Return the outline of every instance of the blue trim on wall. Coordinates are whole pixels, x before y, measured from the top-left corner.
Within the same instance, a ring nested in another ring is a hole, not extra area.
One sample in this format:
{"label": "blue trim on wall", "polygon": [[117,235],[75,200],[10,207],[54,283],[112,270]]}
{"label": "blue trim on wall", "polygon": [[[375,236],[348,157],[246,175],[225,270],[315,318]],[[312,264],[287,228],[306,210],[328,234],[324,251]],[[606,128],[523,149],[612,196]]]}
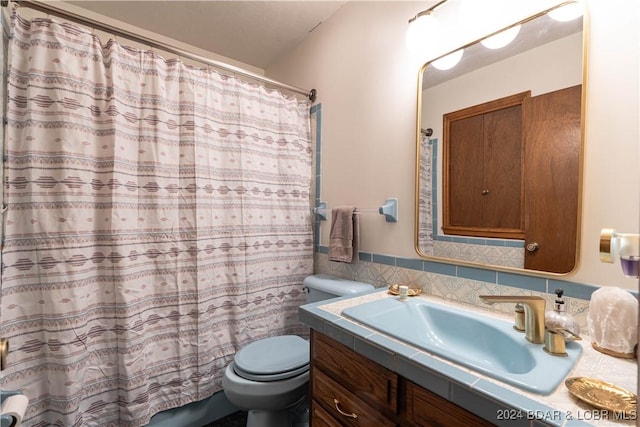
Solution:
{"label": "blue trim on wall", "polygon": [[[321,132],[322,128],[322,110],[321,103],[313,105],[310,110],[310,114],[315,117],[316,121],[315,136],[316,134],[315,149],[315,194],[314,207],[318,207],[321,200],[321,167],[322,159],[321,152],[322,154],[321,146],[322,136]],[[318,216],[314,216],[313,238],[314,244],[314,251],[319,252],[320,232],[320,220]]]}
{"label": "blue trim on wall", "polygon": [[[443,275],[517,288],[532,291],[553,294],[556,288],[562,288],[566,297],[590,300],[592,293],[601,287],[592,285],[549,278],[538,277],[502,271],[443,263],[420,259],[397,257],[387,255],[364,252],[359,252],[359,261],[369,262]],[[316,253],[328,254],[328,246],[318,246]],[[634,296],[638,297],[638,292],[630,291]]]}

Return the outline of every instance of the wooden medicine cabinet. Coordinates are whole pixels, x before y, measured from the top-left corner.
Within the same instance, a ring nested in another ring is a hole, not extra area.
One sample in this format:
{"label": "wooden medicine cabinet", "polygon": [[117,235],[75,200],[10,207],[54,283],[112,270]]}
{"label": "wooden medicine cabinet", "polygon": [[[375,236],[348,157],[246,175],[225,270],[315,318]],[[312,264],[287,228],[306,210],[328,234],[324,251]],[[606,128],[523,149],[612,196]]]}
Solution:
{"label": "wooden medicine cabinet", "polygon": [[581,85],[571,87],[535,96],[527,91],[443,115],[443,233],[452,235],[525,240],[525,268],[563,273],[572,270],[576,257],[577,219],[581,141]]}

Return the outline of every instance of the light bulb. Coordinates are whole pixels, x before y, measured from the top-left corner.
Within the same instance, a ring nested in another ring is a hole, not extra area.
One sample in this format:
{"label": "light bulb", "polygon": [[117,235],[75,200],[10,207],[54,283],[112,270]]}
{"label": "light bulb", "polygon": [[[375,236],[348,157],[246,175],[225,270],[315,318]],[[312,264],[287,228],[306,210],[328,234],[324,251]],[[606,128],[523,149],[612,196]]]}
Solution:
{"label": "light bulb", "polygon": [[549,12],[548,11],[548,15],[556,21],[565,22],[573,20],[583,15],[584,12],[582,2],[576,1],[555,9]]}
{"label": "light bulb", "polygon": [[406,40],[407,46],[410,52],[417,56],[425,56],[432,44],[437,44],[436,40],[440,35],[440,25],[436,18],[430,13],[418,17],[410,23],[406,36]]}
{"label": "light bulb", "polygon": [[453,68],[461,59],[463,55],[464,49],[460,49],[456,51],[436,60],[431,63],[434,67],[440,70],[447,70]]}
{"label": "light bulb", "polygon": [[517,25],[494,35],[484,39],[481,42],[484,46],[490,49],[498,49],[503,47],[507,45],[513,41],[516,37],[520,31],[521,25]]}

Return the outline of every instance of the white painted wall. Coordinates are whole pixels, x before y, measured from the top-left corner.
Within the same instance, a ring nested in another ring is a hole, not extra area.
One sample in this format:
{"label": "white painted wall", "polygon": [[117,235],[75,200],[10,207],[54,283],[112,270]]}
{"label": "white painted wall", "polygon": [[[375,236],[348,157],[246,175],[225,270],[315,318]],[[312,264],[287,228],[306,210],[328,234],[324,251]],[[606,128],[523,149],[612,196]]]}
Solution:
{"label": "white painted wall", "polygon": [[431,127],[434,132],[433,137],[442,141],[442,118],[443,114],[529,90],[534,96],[582,83],[582,54],[583,38],[581,33],[577,33],[487,66],[442,83],[423,91],[422,120],[422,128]]}
{"label": "white painted wall", "polygon": [[[363,215],[361,219],[362,251],[411,258],[417,257],[414,247],[414,183],[417,76],[420,66],[427,61],[559,2],[547,0],[486,0],[482,2],[453,0],[436,11],[448,35],[433,49],[431,58],[414,58],[407,50],[404,42],[408,19],[434,2],[360,1],[349,2],[335,15],[316,29],[304,43],[266,70],[267,76],[301,87],[317,88],[322,106],[322,196],[331,206],[350,205],[366,208],[379,206],[388,196],[399,198],[399,223],[387,223],[379,215]],[[601,227],[613,227],[623,232],[638,232],[640,217],[640,153],[639,104],[640,4],[637,0],[587,0],[588,13],[586,26],[589,33],[585,157],[582,226],[579,265],[575,274],[566,279],[582,283],[637,289],[637,281],[623,277],[618,263],[611,265],[599,262],[598,244]],[[322,244],[328,241],[328,224],[322,229]],[[466,9],[480,4],[483,8],[472,11]],[[501,16],[487,15],[499,11]]]}

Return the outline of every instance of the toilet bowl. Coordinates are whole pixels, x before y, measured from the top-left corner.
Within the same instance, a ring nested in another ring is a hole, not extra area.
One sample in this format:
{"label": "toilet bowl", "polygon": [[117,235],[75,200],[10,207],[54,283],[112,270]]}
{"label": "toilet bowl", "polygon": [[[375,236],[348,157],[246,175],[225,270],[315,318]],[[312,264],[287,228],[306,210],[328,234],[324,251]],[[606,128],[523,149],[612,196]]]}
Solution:
{"label": "toilet bowl", "polygon": [[[299,413],[301,405],[306,405],[309,375],[310,350],[308,341],[296,335],[282,335],[258,340],[247,345],[235,354],[233,362],[226,367],[223,378],[224,393],[230,402],[240,409],[248,412],[247,427],[292,427],[305,424],[295,422],[291,412]],[[303,282],[307,293],[307,302],[313,302],[344,295],[351,295],[375,289],[372,285],[341,279],[327,275],[308,276]]]}
{"label": "toilet bowl", "polygon": [[291,425],[290,409],[296,406],[305,398],[308,386],[309,372],[309,342],[293,334],[263,339],[247,345],[236,354],[232,363],[227,366],[223,379],[224,392],[230,402],[239,408],[248,412],[247,426],[256,426],[271,427]]}

